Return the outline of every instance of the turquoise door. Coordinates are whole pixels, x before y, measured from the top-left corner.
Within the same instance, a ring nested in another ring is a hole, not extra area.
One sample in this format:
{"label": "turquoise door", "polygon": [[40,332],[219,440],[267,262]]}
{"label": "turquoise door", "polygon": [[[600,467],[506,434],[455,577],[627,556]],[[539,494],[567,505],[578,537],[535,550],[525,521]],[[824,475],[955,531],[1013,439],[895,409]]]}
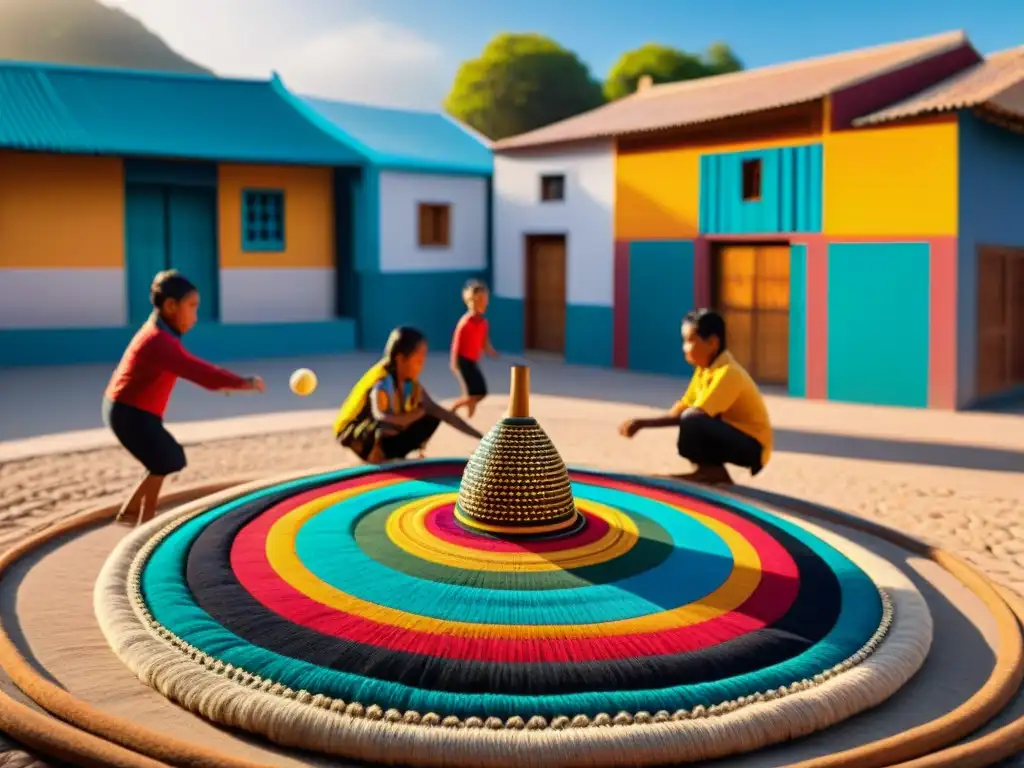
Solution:
{"label": "turquoise door", "polygon": [[201,320],[213,320],[218,317],[219,291],[219,263],[217,251],[216,208],[215,190],[198,187],[169,187],[167,191],[168,250],[170,266],[188,277],[198,288],[202,297],[199,316]]}
{"label": "turquoise door", "polygon": [[164,188],[157,185],[128,185],[126,189],[126,274],[129,323],[136,324],[143,322],[151,313],[150,288],[154,276],[169,266],[166,247],[167,235]]}
{"label": "turquoise door", "polygon": [[143,322],[151,311],[149,295],[153,277],[162,270],[176,268],[196,285],[202,294],[199,318],[210,321],[218,317],[219,293],[215,190],[201,187],[172,186],[153,184],[129,184],[126,189],[126,271],[129,322],[133,324]]}

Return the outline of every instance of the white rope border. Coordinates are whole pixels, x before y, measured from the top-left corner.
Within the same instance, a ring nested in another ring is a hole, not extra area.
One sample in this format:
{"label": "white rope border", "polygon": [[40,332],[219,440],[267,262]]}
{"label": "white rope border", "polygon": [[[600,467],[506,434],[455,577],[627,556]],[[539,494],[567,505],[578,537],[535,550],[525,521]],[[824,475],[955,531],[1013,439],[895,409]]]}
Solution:
{"label": "white rope border", "polygon": [[842,551],[870,575],[883,593],[883,623],[864,649],[826,673],[766,693],[689,712],[562,718],[547,722],[470,718],[465,721],[433,714],[403,713],[294,691],[233,668],[192,649],[153,622],[141,601],[137,578],[148,555],[171,531],[208,508],[200,502],[168,513],[124,537],[103,566],[94,590],[94,606],[100,626],[114,652],[142,681],[189,710],[216,723],[262,735],[279,744],[358,760],[421,766],[559,766],[630,765],[699,761],[753,750],[818,731],[885,701],[921,668],[932,644],[932,620],[926,601],[906,575],[888,561],[830,531],[799,520],[794,521]]}

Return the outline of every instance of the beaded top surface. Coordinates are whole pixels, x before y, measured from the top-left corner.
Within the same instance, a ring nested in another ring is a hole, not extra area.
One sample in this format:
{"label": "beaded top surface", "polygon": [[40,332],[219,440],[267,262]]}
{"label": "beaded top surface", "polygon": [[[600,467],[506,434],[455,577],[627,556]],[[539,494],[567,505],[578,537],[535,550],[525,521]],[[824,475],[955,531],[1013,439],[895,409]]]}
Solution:
{"label": "beaded top surface", "polygon": [[534,418],[509,418],[499,422],[485,437],[469,459],[460,486],[456,510],[470,522],[515,528],[570,524],[578,517],[567,469],[555,446]]}

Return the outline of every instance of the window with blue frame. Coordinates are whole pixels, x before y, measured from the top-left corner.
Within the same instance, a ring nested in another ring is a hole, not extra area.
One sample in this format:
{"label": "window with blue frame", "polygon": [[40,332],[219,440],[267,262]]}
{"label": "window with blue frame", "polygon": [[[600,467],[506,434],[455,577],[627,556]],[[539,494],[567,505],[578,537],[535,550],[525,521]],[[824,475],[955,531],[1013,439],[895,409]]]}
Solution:
{"label": "window with blue frame", "polygon": [[242,240],[243,250],[271,252],[285,250],[285,196],[282,190],[251,189],[243,191],[242,210]]}

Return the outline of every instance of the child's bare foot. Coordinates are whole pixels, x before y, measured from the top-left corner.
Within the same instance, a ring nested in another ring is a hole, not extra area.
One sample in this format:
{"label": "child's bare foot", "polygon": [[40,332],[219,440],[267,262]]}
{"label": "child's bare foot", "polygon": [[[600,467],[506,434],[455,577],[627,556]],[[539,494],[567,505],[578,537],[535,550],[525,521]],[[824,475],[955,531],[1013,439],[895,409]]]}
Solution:
{"label": "child's bare foot", "polygon": [[155,496],[144,498],[138,517],[136,526],[140,526],[156,517],[157,497]]}
{"label": "child's bare foot", "polygon": [[471,401],[466,405],[467,413],[467,417],[472,419],[475,414],[477,405],[476,401]]}
{"label": "child's bare foot", "polygon": [[135,526],[142,513],[142,500],[133,496],[124,503],[118,512],[114,520],[115,523],[131,526]]}

